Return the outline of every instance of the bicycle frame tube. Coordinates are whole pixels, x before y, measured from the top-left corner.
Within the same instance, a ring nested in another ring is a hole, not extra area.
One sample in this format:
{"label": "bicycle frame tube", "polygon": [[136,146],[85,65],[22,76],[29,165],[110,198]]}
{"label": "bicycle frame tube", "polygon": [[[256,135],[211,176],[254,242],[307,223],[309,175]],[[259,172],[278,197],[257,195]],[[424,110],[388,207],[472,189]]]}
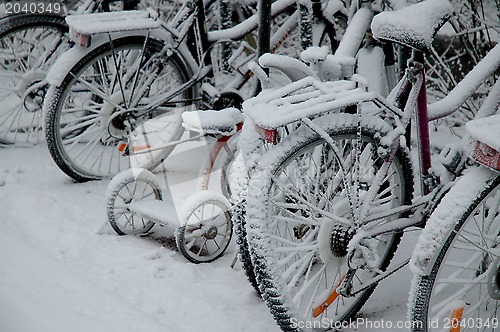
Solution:
{"label": "bicycle frame tube", "polygon": [[[259,21],[259,14],[254,14],[254,15],[233,27],[229,29],[213,31],[208,32],[208,39],[211,43],[219,41],[228,40],[238,40],[242,38],[249,32],[254,30],[258,27]],[[296,2],[296,0],[278,0],[271,4],[271,16],[274,17],[285,11],[288,8]]]}
{"label": "bicycle frame tube", "polygon": [[[429,124],[427,102],[427,97],[425,77],[425,72],[423,68],[419,73],[422,77],[421,84],[417,100],[416,110],[417,120],[417,130],[418,150],[420,161],[420,167],[422,183],[421,183],[423,195],[430,193],[430,189],[428,183],[424,180],[428,177],[431,166],[431,154],[430,143]],[[415,60],[420,63],[424,64],[424,57],[421,52],[417,52]]]}
{"label": "bicycle frame tube", "polygon": [[[430,145],[429,122],[427,99],[425,80],[425,72],[423,63],[424,57],[423,53],[414,51],[413,54],[412,63],[407,70],[407,72],[403,79],[400,90],[396,98],[399,103],[404,109],[402,120],[402,124],[409,130],[410,120],[415,110],[416,116],[417,137],[418,147],[419,165],[421,177],[421,186],[422,194],[426,196],[430,191],[429,183],[425,180],[429,177],[429,171],[431,167],[431,150]],[[411,142],[407,142],[409,145]]]}
{"label": "bicycle frame tube", "polygon": [[[203,0],[197,0],[197,8],[198,6],[197,15],[197,21],[198,31],[201,43],[202,52],[201,56],[203,56],[208,49],[209,47],[208,34],[206,24],[206,19]],[[200,63],[203,60],[204,64],[209,66],[210,62],[211,64],[210,57],[206,57],[204,58],[206,59],[200,59]]]}
{"label": "bicycle frame tube", "polygon": [[[234,136],[239,134],[243,126],[243,122],[237,125],[237,133],[233,135],[220,137],[214,142],[209,152],[209,156],[205,161],[201,168],[200,179],[200,183],[199,187],[203,190],[208,190],[211,176],[214,170],[215,163],[219,154],[222,149],[228,149],[228,143]],[[235,157],[230,155],[230,159]]]}
{"label": "bicycle frame tube", "polygon": [[433,120],[441,118],[451,114],[457,110],[492,74],[500,67],[500,42],[494,48],[489,51],[486,55],[449,93],[446,97],[429,105],[429,110],[430,120]]}

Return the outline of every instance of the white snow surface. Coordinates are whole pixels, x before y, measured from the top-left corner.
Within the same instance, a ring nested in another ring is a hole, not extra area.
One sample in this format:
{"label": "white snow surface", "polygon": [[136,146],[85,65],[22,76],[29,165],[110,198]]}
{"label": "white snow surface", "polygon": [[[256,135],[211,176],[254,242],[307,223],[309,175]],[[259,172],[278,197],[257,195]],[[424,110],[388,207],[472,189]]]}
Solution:
{"label": "white snow surface", "polygon": [[[161,332],[207,331],[222,332],[244,331],[253,332],[275,332],[279,331],[264,303],[255,294],[238,264],[231,270],[230,265],[235,249],[234,243],[230,246],[226,255],[213,263],[196,265],[189,263],[173,249],[150,239],[116,235],[106,223],[105,194],[109,180],[98,181],[79,184],[73,182],[58,170],[51,160],[45,146],[39,145],[31,148],[10,147],[0,149],[0,263],[0,313],[0,332],[132,332],[136,331]],[[405,269],[379,285],[375,293],[359,314],[360,319],[371,322],[391,321],[394,326],[383,331],[408,331],[403,328],[396,328],[396,322],[405,321],[410,272]],[[186,182],[197,175],[199,164],[197,149],[193,153],[182,151],[169,157],[165,167],[178,183],[173,198],[184,200],[195,192],[196,181]],[[416,238],[413,232],[405,236],[399,254],[405,257],[410,253]],[[362,324],[355,330],[361,332],[374,330]]]}

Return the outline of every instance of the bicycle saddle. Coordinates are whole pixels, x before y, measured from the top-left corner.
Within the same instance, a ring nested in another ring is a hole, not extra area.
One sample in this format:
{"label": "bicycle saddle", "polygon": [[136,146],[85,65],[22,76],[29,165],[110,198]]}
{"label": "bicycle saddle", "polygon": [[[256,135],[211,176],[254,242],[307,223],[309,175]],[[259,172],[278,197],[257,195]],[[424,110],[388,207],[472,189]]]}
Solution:
{"label": "bicycle saddle", "polygon": [[228,108],[221,110],[201,110],[182,113],[183,125],[186,129],[201,133],[203,134],[214,135],[228,136],[236,133],[238,124],[243,122],[243,115],[237,108]]}
{"label": "bicycle saddle", "polygon": [[374,17],[371,26],[374,37],[379,40],[399,43],[417,50],[425,52],[429,50],[435,35],[438,31],[450,17],[453,11],[453,7],[448,0],[425,0],[425,1],[391,12],[382,12]]}

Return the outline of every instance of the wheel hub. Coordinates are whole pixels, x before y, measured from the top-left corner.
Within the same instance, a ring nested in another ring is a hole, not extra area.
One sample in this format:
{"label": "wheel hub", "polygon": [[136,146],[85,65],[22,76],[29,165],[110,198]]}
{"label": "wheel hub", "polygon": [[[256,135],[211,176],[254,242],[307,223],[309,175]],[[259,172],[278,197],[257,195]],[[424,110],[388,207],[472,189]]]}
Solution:
{"label": "wheel hub", "polygon": [[342,264],[348,253],[348,245],[350,241],[354,236],[355,230],[350,226],[329,220],[325,220],[320,229],[318,235],[319,253],[320,257],[324,264],[328,264],[332,263],[337,264]]}
{"label": "wheel hub", "polygon": [[347,255],[348,251],[348,245],[351,240],[354,236],[356,232],[352,227],[344,224],[336,223],[332,229],[331,239],[330,242],[331,250],[334,256],[339,257],[343,257]]}
{"label": "wheel hub", "polygon": [[119,92],[115,92],[113,95],[109,96],[109,99],[103,103],[100,113],[101,119],[101,125],[107,127],[107,131],[110,136],[116,139],[122,139],[127,137],[129,131],[126,122],[128,118],[127,114],[116,114],[117,110],[118,111],[115,105],[123,106],[124,101],[123,95]]}
{"label": "wheel hub", "polygon": [[[356,233],[356,229],[353,226],[338,222],[329,218],[325,218],[322,222],[318,236],[319,249],[319,253],[322,261],[326,264],[333,262],[339,263],[345,259],[348,253],[348,245],[349,243]],[[341,200],[334,202],[332,212],[336,215],[345,217],[349,214],[350,208],[349,202],[342,198]]]}
{"label": "wheel hub", "polygon": [[212,227],[208,229],[204,235],[206,239],[212,240],[218,235],[218,231],[217,227],[213,226]]}
{"label": "wheel hub", "polygon": [[44,97],[48,89],[48,86],[45,80],[46,73],[38,72],[31,71],[23,75],[20,83],[18,87],[18,91],[19,95],[23,101],[23,105],[27,111],[32,112],[40,111],[42,108]]}
{"label": "wheel hub", "polygon": [[492,298],[496,300],[500,300],[500,257],[498,257],[492,264],[490,271],[488,275],[488,280],[487,285],[488,293]]}

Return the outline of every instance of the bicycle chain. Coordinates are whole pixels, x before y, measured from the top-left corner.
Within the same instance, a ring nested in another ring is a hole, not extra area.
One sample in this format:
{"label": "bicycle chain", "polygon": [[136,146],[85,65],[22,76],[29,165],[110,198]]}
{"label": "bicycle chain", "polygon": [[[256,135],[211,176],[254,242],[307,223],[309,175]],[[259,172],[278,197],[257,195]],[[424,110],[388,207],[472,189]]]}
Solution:
{"label": "bicycle chain", "polygon": [[374,278],[372,282],[355,291],[351,291],[352,284],[351,283],[355,275],[356,269],[349,269],[339,289],[339,294],[345,297],[353,297],[367,290],[377,284],[381,281],[387,278],[401,269],[409,263],[410,259],[408,259],[400,264],[401,265],[392,270],[379,275]]}

